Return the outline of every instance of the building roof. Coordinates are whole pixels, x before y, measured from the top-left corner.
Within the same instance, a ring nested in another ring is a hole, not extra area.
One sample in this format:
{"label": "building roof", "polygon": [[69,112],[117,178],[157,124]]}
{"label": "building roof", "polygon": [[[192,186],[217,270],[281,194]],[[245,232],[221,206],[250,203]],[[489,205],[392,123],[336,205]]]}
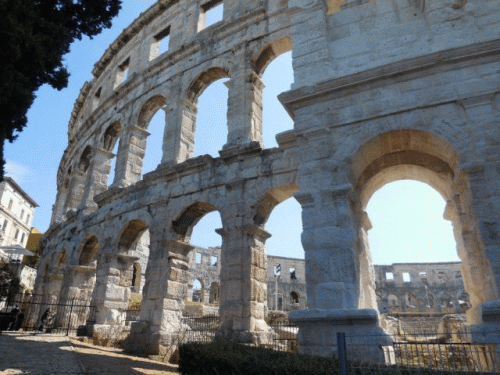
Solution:
{"label": "building roof", "polygon": [[34,207],[39,207],[39,206],[23,189],[10,177],[4,177],[3,181],[1,182],[6,182],[12,185],[23,197],[25,199]]}

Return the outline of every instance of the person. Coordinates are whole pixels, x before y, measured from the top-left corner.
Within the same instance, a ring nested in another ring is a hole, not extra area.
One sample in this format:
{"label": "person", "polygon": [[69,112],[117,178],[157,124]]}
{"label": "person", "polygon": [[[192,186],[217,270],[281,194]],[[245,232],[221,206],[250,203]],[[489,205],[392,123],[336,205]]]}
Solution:
{"label": "person", "polygon": [[38,330],[40,331],[38,332],[42,332],[44,328],[44,325],[46,325],[49,315],[50,311],[50,307],[49,309],[48,307],[42,315],[40,319],[41,324],[40,325]]}
{"label": "person", "polygon": [[14,305],[14,306],[10,313],[10,322],[8,330],[12,331],[16,329],[15,328],[17,324],[17,316],[19,312],[17,305]]}

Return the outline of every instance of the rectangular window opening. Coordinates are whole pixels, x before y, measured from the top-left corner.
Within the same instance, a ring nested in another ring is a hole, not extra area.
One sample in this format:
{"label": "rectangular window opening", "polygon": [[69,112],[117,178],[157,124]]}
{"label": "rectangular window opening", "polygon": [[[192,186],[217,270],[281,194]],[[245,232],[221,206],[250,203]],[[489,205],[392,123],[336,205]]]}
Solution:
{"label": "rectangular window opening", "polygon": [[198,32],[213,25],[218,22],[223,20],[223,0],[213,0],[207,2],[201,6],[199,19],[198,26]]}
{"label": "rectangular window opening", "polygon": [[8,209],[11,210],[12,209],[13,201],[12,199],[9,200]]}
{"label": "rectangular window opening", "polygon": [[29,223],[31,217],[29,213],[26,218],[26,224],[30,224]]}
{"label": "rectangular window opening", "polygon": [[218,257],[216,256],[211,256],[211,266],[212,266],[216,267],[218,264]]}
{"label": "rectangular window opening", "polygon": [[19,235],[19,231],[20,233],[19,229],[16,229],[15,235],[15,239],[17,240]]}
{"label": "rectangular window opening", "polygon": [[8,224],[8,220],[5,220],[3,224],[2,230],[5,231],[6,228]]}
{"label": "rectangular window opening", "polygon": [[403,272],[403,281],[406,282],[411,282],[410,273],[408,272]]}
{"label": "rectangular window opening", "polygon": [[25,233],[22,233],[21,239],[20,243],[21,241],[21,244],[23,244],[25,239]]}
{"label": "rectangular window opening", "polygon": [[24,217],[25,212],[23,208],[21,211],[20,218],[21,221],[22,219],[23,221]]}
{"label": "rectangular window opening", "polygon": [[156,58],[169,50],[169,45],[170,27],[168,27],[162,31],[155,36],[154,37],[154,41],[151,46],[150,55],[150,61]]}
{"label": "rectangular window opening", "polygon": [[386,272],[385,274],[386,280],[391,281],[395,280],[394,279],[394,276],[392,272]]}
{"label": "rectangular window opening", "polygon": [[118,68],[118,72],[116,78],[115,88],[127,80],[129,72],[130,58],[127,58]]}
{"label": "rectangular window opening", "polygon": [[291,280],[295,280],[297,279],[296,275],[296,271],[295,267],[290,267],[289,271],[290,273],[290,278]]}
{"label": "rectangular window opening", "polygon": [[196,262],[197,264],[201,264],[201,253],[196,253]]}

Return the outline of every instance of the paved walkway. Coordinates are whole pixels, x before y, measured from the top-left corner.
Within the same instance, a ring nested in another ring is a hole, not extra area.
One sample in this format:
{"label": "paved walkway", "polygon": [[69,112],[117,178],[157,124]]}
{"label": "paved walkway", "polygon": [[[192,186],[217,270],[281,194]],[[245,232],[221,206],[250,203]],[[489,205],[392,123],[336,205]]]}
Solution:
{"label": "paved walkway", "polygon": [[89,375],[100,374],[119,375],[136,374],[159,375],[178,375],[176,367],[171,365],[161,363],[144,358],[125,355],[119,349],[105,348],[82,343],[65,337],[41,334],[37,335],[28,334],[8,333],[3,332],[0,336],[0,375],[19,375],[23,374],[38,375]]}

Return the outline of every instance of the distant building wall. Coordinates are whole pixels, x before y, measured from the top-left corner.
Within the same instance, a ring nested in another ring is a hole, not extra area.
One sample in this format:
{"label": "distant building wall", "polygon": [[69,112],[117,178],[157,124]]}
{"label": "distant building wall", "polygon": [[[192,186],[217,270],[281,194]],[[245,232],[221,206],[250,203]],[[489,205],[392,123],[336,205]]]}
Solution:
{"label": "distant building wall", "polygon": [[[460,262],[444,262],[442,263],[397,263],[390,265],[375,265],[377,304],[381,313],[425,312],[438,313],[462,313],[470,306],[463,282]],[[307,307],[307,299],[305,279],[305,260],[301,259],[276,256],[267,256],[267,291],[268,309],[290,311]],[[214,299],[210,299],[210,290],[213,285],[219,286],[220,258],[220,247],[206,249],[197,246],[191,253],[189,266],[190,270],[190,280],[186,298],[190,300],[217,303]],[[276,299],[276,265],[280,265],[280,275],[277,282],[278,294]],[[199,279],[202,289],[193,288],[194,281]],[[213,266],[213,257],[217,258],[217,265]]]}

